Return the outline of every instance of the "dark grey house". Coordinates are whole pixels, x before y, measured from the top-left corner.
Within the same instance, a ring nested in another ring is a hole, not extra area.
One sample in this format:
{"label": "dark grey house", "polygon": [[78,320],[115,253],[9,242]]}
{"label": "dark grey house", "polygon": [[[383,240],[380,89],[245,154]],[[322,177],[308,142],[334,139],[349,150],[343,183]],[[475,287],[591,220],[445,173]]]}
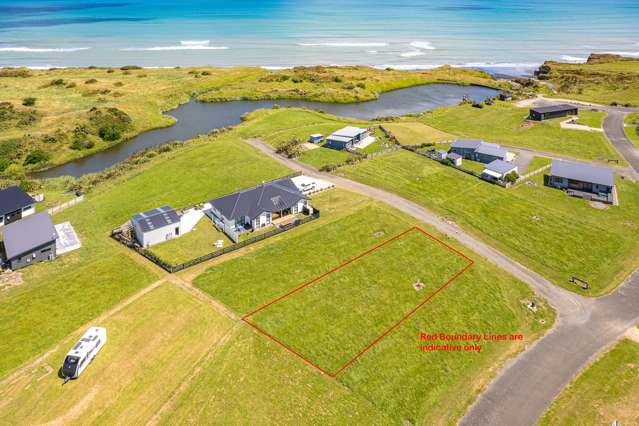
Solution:
{"label": "dark grey house", "polygon": [[348,150],[353,149],[355,144],[371,136],[371,132],[367,129],[350,126],[347,126],[333,133],[326,138],[327,142],[326,147],[338,150]]}
{"label": "dark grey house", "polygon": [[497,144],[485,142],[480,140],[457,140],[452,143],[450,152],[455,153],[467,159],[484,163],[489,163],[496,160],[509,161],[512,159],[508,151]]}
{"label": "dark grey house", "polygon": [[22,268],[31,264],[56,258],[56,242],[58,235],[51,219],[47,212],[41,212],[19,221],[4,226],[0,231],[3,237],[4,249],[4,255],[3,259],[5,267],[15,270]]}
{"label": "dark grey house", "polygon": [[578,115],[578,108],[574,106],[567,104],[561,104],[555,105],[534,108],[530,109],[529,118],[531,120],[540,121],[567,116]]}
{"label": "dark grey house", "polygon": [[613,171],[608,168],[592,166],[587,164],[577,163],[559,160],[554,160],[552,164],[550,174],[546,180],[547,185],[553,187],[564,190],[575,196],[594,199],[610,203],[616,203],[616,192]]}
{"label": "dark grey house", "polygon": [[217,227],[221,229],[235,241],[241,233],[253,231],[271,225],[274,220],[303,212],[309,200],[297,187],[290,178],[285,178],[218,198],[210,201],[211,208],[205,213],[215,221]]}
{"label": "dark grey house", "polygon": [[0,225],[6,225],[19,220],[35,213],[35,205],[36,201],[19,187],[17,186],[13,186],[0,191]]}

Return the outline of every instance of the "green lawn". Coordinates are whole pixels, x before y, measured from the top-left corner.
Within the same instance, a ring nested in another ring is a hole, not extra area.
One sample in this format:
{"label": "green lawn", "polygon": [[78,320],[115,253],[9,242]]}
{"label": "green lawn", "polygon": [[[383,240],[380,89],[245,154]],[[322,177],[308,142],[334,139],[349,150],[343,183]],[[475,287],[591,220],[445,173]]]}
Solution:
{"label": "green lawn", "polygon": [[630,340],[624,339],[582,373],[576,379],[569,387],[565,388],[540,421],[540,425],[596,425],[611,424],[613,420],[618,420],[620,425],[639,424],[639,413],[636,409],[639,405],[639,366],[637,362],[639,358],[639,343]]}
{"label": "green lawn", "polygon": [[630,126],[626,126],[625,131],[627,136],[635,146],[639,148],[639,113],[631,113],[626,116],[625,123]]}
{"label": "green lawn", "polygon": [[486,166],[486,164],[472,160],[464,159],[461,166],[463,168],[472,171],[476,173],[482,173]]}
{"label": "green lawn", "polygon": [[335,165],[342,164],[350,158],[354,158],[354,155],[346,151],[341,151],[329,148],[321,147],[320,148],[311,150],[304,151],[297,159],[302,162],[310,165],[318,169],[326,165]]}
{"label": "green lawn", "polygon": [[418,145],[428,143],[436,143],[455,139],[454,136],[431,127],[419,122],[398,122],[396,123],[386,123],[382,125],[391,132],[398,140],[403,145]]}
{"label": "green lawn", "polygon": [[605,162],[609,159],[619,159],[622,165],[626,163],[600,132],[585,132],[561,129],[559,124],[561,120],[553,120],[531,123],[529,128],[521,126],[528,114],[528,109],[518,108],[511,104],[499,102],[491,106],[479,109],[466,105],[443,108],[422,115],[425,123],[438,129],[464,138],[479,138],[488,141],[516,147],[526,148],[571,156],[577,158]]}
{"label": "green lawn", "polygon": [[530,163],[529,162],[528,169],[526,170],[521,172],[520,174],[530,173],[535,171],[543,167],[551,164],[552,163],[552,159],[546,157],[538,156],[534,156]]}
{"label": "green lawn", "polygon": [[610,291],[638,266],[639,234],[639,185],[625,180],[617,179],[620,206],[597,211],[586,201],[566,196],[564,192],[543,186],[543,174],[532,177],[537,186],[522,185],[509,189],[497,187],[420,156],[404,151],[394,153],[340,169],[338,173],[350,178],[397,193],[449,218],[480,238],[561,286],[577,291],[568,281],[573,274],[588,281],[592,288],[585,294],[598,295]]}
{"label": "green lawn", "polygon": [[79,378],[63,385],[57,374],[67,352],[84,332],[84,329],[65,338],[52,354],[43,359],[33,368],[21,373],[18,378],[0,389],[0,424],[44,424],[48,422],[70,424],[145,424],[190,374],[197,363],[220,339],[232,327],[232,322],[214,311],[207,302],[172,284],[163,284],[98,324],[107,328],[107,342],[95,359]]}
{"label": "green lawn", "polygon": [[577,124],[583,125],[594,128],[602,129],[603,121],[607,114],[604,112],[597,112],[583,109],[579,111]]}
{"label": "green lawn", "polygon": [[230,134],[217,139],[205,138],[195,141],[182,149],[154,159],[135,172],[121,178],[104,182],[86,196],[85,201],[53,217],[55,223],[70,221],[78,233],[83,245],[81,249],[62,256],[54,262],[43,263],[23,269],[25,284],[3,292],[0,298],[0,376],[45,350],[89,320],[158,278],[137,262],[134,254],[108,237],[110,230],[127,222],[132,214],[162,205],[187,206],[288,174],[289,170],[262,155]]}
{"label": "green lawn", "polygon": [[192,231],[172,240],[153,246],[148,250],[174,266],[218,250],[214,243],[218,240],[224,241],[224,247],[229,247],[233,242],[223,233],[217,230],[209,218],[203,217]]}
{"label": "green lawn", "polygon": [[[477,260],[462,276],[418,311],[333,380],[328,378],[321,383],[336,383],[349,394],[342,403],[327,411],[323,408],[318,411],[323,423],[338,424],[348,422],[340,408],[356,399],[370,401],[369,415],[387,414],[387,419],[380,417],[372,423],[397,423],[408,420],[415,424],[451,424],[458,420],[504,361],[524,346],[505,344],[486,345],[481,353],[423,352],[419,350],[419,332],[456,332],[487,330],[499,332],[523,331],[529,344],[553,321],[553,313],[545,306],[534,314],[522,305],[522,300],[534,298],[532,292],[523,284],[445,237],[445,241]],[[408,239],[398,250],[382,251],[341,278],[325,282],[314,291],[299,291],[279,307],[275,305],[255,317],[263,326],[276,328],[277,336],[284,336],[323,361],[337,363],[337,357],[358,353],[362,345],[415,300],[414,280],[421,278],[429,292],[439,280],[458,266],[454,258],[419,239]],[[415,224],[413,220],[389,207],[354,194],[335,189],[315,196],[312,203],[322,210],[322,218],[288,234],[278,241],[238,258],[231,259],[210,269],[194,281],[197,286],[239,313],[248,313],[314,277],[321,274]],[[175,411],[168,422],[179,422],[187,418],[196,423],[232,422],[244,413],[274,423],[298,419],[307,402],[297,405],[299,388],[315,394],[321,373],[263,336],[253,333],[229,347],[233,352],[210,362],[196,383],[190,386],[181,402],[185,407]],[[274,407],[266,404],[291,383],[296,383]],[[224,407],[214,396],[218,389],[224,389]],[[360,405],[353,415],[357,420],[366,408]],[[224,378],[242,382],[242,386],[230,385]],[[341,342],[338,355],[329,352]],[[322,392],[317,398],[323,401],[329,398]],[[339,289],[343,283],[353,287]]]}

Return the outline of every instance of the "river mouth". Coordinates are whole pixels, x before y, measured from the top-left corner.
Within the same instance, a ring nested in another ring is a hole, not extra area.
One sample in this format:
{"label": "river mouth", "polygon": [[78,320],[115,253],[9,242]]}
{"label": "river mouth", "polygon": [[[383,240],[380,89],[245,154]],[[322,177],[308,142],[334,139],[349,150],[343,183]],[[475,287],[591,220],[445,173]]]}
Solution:
{"label": "river mouth", "polygon": [[384,93],[376,100],[357,103],[339,104],[294,100],[232,101],[227,102],[205,103],[192,100],[166,113],[178,120],[173,126],[147,131],[130,140],[84,158],[76,160],[33,174],[34,178],[53,178],[63,176],[81,177],[86,174],[99,172],[124,160],[140,150],[174,141],[184,141],[213,130],[241,123],[242,115],[259,109],[272,108],[275,104],[285,107],[296,107],[319,110],[342,117],[368,120],[388,116],[398,116],[431,110],[435,108],[458,104],[465,96],[477,101],[496,96],[499,92],[495,89],[479,86],[468,86],[438,83],[411,87]]}

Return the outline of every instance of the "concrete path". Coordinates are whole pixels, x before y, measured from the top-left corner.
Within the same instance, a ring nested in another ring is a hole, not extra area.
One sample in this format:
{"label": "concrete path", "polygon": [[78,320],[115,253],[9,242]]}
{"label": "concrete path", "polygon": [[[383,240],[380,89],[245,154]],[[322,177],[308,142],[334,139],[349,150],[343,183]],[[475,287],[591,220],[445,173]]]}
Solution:
{"label": "concrete path", "polygon": [[320,172],[310,166],[277,155],[271,147],[258,140],[248,140],[249,144],[288,167],[329,181],[340,187],[365,195],[383,202],[435,227],[441,232],[457,240],[494,264],[530,285],[535,292],[546,298],[558,313],[558,319],[552,330],[521,354],[508,362],[497,377],[469,410],[459,424],[468,425],[534,425],[562,389],[592,360],[600,353],[612,345],[639,321],[639,271],[634,274],[612,294],[596,299],[585,298],[554,285],[541,276],[465,232],[457,226],[442,219],[428,210],[395,194],[347,179]]}

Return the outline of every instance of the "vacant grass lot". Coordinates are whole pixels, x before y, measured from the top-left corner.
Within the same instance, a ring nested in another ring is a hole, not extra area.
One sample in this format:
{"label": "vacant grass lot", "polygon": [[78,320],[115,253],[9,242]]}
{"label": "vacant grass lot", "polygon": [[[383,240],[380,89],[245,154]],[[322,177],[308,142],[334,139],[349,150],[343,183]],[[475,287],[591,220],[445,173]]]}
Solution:
{"label": "vacant grass lot", "polygon": [[[440,287],[469,265],[471,262],[418,231],[408,233],[286,298],[249,317],[250,321],[315,363],[327,372],[335,373],[357,354],[357,347],[362,350]],[[353,216],[344,219],[333,232],[346,233],[358,216]],[[418,291],[413,286],[419,282],[425,287]],[[306,281],[316,278],[309,275]],[[361,253],[352,253],[353,257]]]}
{"label": "vacant grass lot", "polygon": [[587,110],[579,110],[578,118],[577,123],[583,125],[588,126],[594,128],[602,128],[603,122],[607,114],[604,112],[599,112]]}
{"label": "vacant grass lot", "polygon": [[64,339],[58,349],[32,370],[26,371],[15,380],[0,389],[0,424],[41,424],[54,421],[64,424],[139,424],[148,421],[190,373],[196,364],[232,326],[232,322],[214,311],[208,303],[172,284],[163,284],[97,325],[106,327],[108,335],[107,343],[93,362],[79,378],[63,385],[57,373],[67,352],[85,330],[73,334]]}
{"label": "vacant grass lot", "polygon": [[289,170],[262,155],[229,134],[217,139],[201,138],[178,151],[157,157],[136,171],[120,178],[101,183],[82,203],[54,216],[54,223],[70,221],[78,233],[83,245],[82,249],[65,255],[55,261],[32,266],[23,270],[25,284],[0,294],[0,377],[51,346],[89,320],[158,278],[139,263],[140,258],[108,237],[110,230],[127,222],[132,214],[162,205],[187,206],[231,192],[288,174]]}
{"label": "vacant grass lot", "polygon": [[520,174],[529,173],[537,170],[552,163],[552,159],[546,157],[538,156],[534,156],[530,162],[528,166],[528,169],[520,172]]}
{"label": "vacant grass lot", "polygon": [[[501,344],[487,345],[481,353],[420,352],[419,347],[419,332],[463,332],[467,331],[524,332],[528,344],[553,321],[552,313],[545,308],[533,315],[521,302],[534,296],[526,286],[482,260],[477,262],[456,281],[337,377],[337,382],[326,377],[265,337],[255,332],[236,336],[240,340],[228,346],[228,352],[209,362],[196,382],[191,385],[168,420],[172,422],[219,423],[232,422],[244,414],[276,424],[300,419],[309,402],[297,394],[301,388],[313,394],[322,389],[315,380],[325,378],[321,383],[338,383],[340,388],[327,396],[324,392],[314,397],[318,401],[333,401],[335,395],[351,394],[342,403],[314,409],[326,424],[350,422],[341,409],[353,400],[369,400],[374,410],[367,404],[353,410],[355,420],[366,410],[371,416],[383,411],[389,418],[378,418],[374,423],[403,422],[441,424],[454,423],[492,377],[498,365],[523,347],[517,345]],[[239,313],[247,313],[292,289],[309,278],[325,272],[349,258],[414,225],[411,219],[386,206],[354,194],[335,189],[315,196],[312,203],[322,210],[322,218],[260,249],[218,265],[196,279],[195,284]],[[404,265],[393,252],[383,257],[380,274],[368,276],[387,289],[390,284],[410,287],[414,276],[403,276],[393,265]],[[311,317],[318,327],[305,329],[310,335],[297,337],[324,343],[327,323],[340,320],[333,317]],[[350,303],[364,296],[348,292],[349,298],[336,296],[337,304],[354,311],[352,318],[369,311],[368,307]],[[445,264],[426,250],[426,265],[415,266],[427,281],[432,269],[447,268]],[[289,328],[280,330],[291,336],[298,334],[300,325],[291,320],[299,315],[292,307],[281,314]],[[357,335],[350,341],[339,335],[348,346],[344,351],[355,353],[361,349]],[[313,294],[300,292],[293,297],[311,303]],[[343,326],[367,334],[366,327],[351,323]],[[318,315],[330,315],[329,310],[318,309]],[[224,399],[214,396],[220,391],[224,392]],[[289,389],[282,398],[281,386]],[[338,335],[339,329],[329,331]]]}
{"label": "vacant grass lot", "polygon": [[441,108],[422,115],[425,123],[438,129],[462,137],[483,139],[487,141],[512,146],[571,156],[575,158],[605,162],[609,159],[618,159],[622,165],[626,163],[600,132],[589,132],[561,129],[559,124],[561,119],[532,123],[530,128],[522,127],[523,122],[528,114],[528,109],[519,108],[509,103],[498,102],[493,105],[482,109],[473,108],[469,105]]}
{"label": "vacant grass lot", "polygon": [[153,253],[173,265],[180,264],[215,251],[219,249],[215,245],[216,241],[221,240],[224,242],[224,248],[234,244],[224,233],[218,231],[207,216],[201,219],[193,230],[179,237],[148,248]]}
{"label": "vacant grass lot", "polygon": [[521,185],[507,190],[482,181],[423,157],[404,151],[393,153],[340,169],[340,174],[399,194],[441,214],[559,285],[577,291],[568,281],[573,275],[589,281],[591,288],[586,294],[599,295],[610,291],[638,266],[639,234],[639,184],[617,179],[620,206],[601,210],[591,207],[587,201],[566,196],[564,192],[543,186],[543,174],[532,177],[537,186]]}
{"label": "vacant grass lot", "polygon": [[636,362],[639,358],[639,343],[626,339],[619,343],[581,374],[577,378],[569,387],[565,388],[541,420],[540,425],[595,425],[610,424],[615,419],[622,425],[639,424],[639,414],[636,409],[639,405],[639,366]]}
{"label": "vacant grass lot", "polygon": [[436,143],[455,139],[454,136],[431,127],[419,122],[399,122],[397,123],[388,123],[382,125],[386,128],[393,134],[402,145],[417,145],[429,143]]}

